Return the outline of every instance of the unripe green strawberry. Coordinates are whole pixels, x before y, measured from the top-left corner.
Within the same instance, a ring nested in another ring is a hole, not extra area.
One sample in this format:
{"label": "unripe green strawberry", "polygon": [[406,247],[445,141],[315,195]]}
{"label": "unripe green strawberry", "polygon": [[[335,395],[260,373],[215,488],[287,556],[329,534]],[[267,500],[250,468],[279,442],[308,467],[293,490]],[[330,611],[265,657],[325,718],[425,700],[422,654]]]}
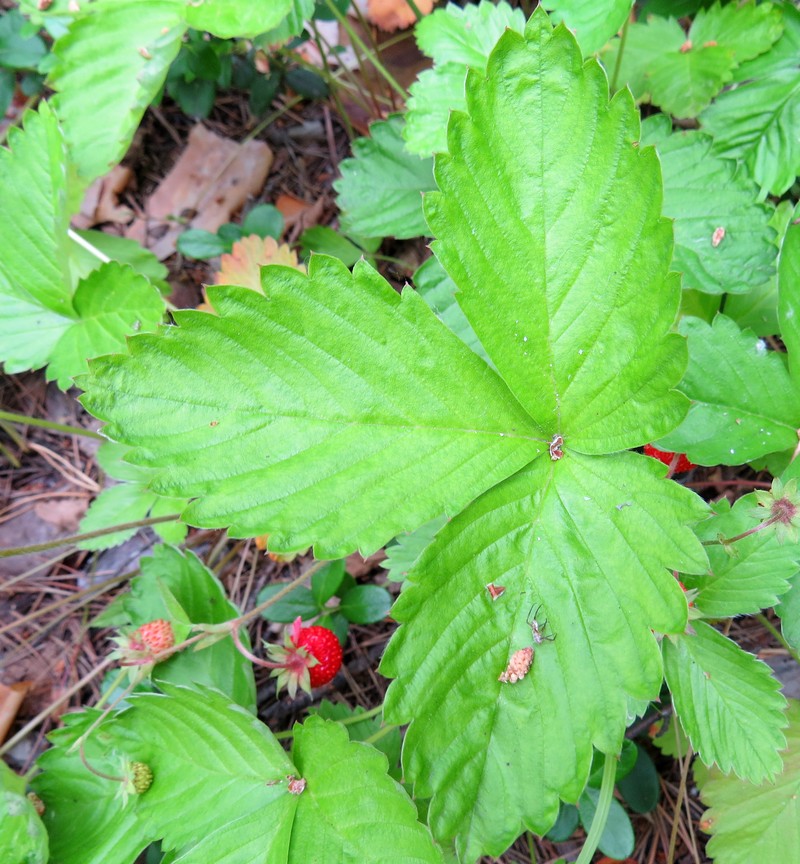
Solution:
{"label": "unripe green strawberry", "polygon": [[152,784],[154,777],[152,770],[145,762],[136,761],[131,763],[131,791],[137,794],[142,794],[148,790]]}

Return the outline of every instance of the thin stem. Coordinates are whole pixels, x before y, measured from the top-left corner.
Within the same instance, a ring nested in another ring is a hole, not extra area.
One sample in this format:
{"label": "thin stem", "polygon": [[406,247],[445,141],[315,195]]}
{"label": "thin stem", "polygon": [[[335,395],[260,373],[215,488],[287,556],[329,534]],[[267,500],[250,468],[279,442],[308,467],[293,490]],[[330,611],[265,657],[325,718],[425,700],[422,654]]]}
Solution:
{"label": "thin stem", "polygon": [[[379,714],[383,711],[383,705],[379,705],[362,713],[356,714],[338,721],[339,724],[347,726],[356,724],[364,720],[369,719]],[[279,740],[283,740],[294,737],[290,729],[279,733],[274,733],[274,737]],[[387,728],[395,728],[397,727],[391,726]]]}
{"label": "thin stem", "polygon": [[754,616],[764,628],[768,630],[771,634],[788,652],[797,663],[800,664],[800,655],[788,642],[782,634],[767,618],[763,613],[759,613]]}
{"label": "thin stem", "polygon": [[616,92],[616,88],[621,65],[621,61],[624,53],[630,20],[630,16],[627,17],[624,23],[615,65],[609,87],[611,96]]}
{"label": "thin stem", "polygon": [[0,411],[0,420],[48,429],[69,434],[92,438],[103,441],[107,440],[105,436],[91,430],[53,422],[45,419],[31,417],[24,415],[4,411]]}
{"label": "thin stem", "polygon": [[606,826],[613,797],[617,760],[606,753],[600,792],[595,813],[585,843],[575,864],[590,864]]}
{"label": "thin stem", "polygon": [[8,752],[33,729],[52,714],[53,710],[68,700],[113,663],[113,658],[107,657],[96,667],[57,699],[51,703],[30,721],[11,738],[0,747],[0,757]]}
{"label": "thin stem", "polygon": [[110,263],[112,259],[107,256],[77,233],[77,232],[70,228],[67,232],[68,237],[103,263]]}
{"label": "thin stem", "polygon": [[406,0],[407,5],[408,5],[414,14],[418,21],[422,20],[423,15],[414,0]]}
{"label": "thin stem", "polygon": [[383,726],[372,735],[363,740],[363,743],[373,745],[392,731],[399,727],[395,724],[388,724]]}
{"label": "thin stem", "polygon": [[730,538],[720,538],[713,540],[702,541],[702,545],[706,546],[719,545],[728,546],[738,541],[754,534],[780,521],[780,516],[768,518],[756,526]]}
{"label": "thin stem", "polygon": [[124,523],[109,527],[67,537],[48,542],[29,546],[4,549],[0,550],[0,558],[12,557],[57,548],[63,546],[76,544],[80,542],[120,531],[135,529],[177,520],[181,517],[179,513],[156,517],[150,517],[132,522]]}
{"label": "thin stem", "polygon": [[537,858],[535,849],[534,840],[533,834],[528,830],[525,834],[526,841],[528,849],[528,852],[531,864],[537,864]]}
{"label": "thin stem", "polygon": [[403,100],[407,99],[407,93],[380,61],[376,52],[369,49],[357,34],[345,15],[341,13],[332,0],[325,0],[327,6],[347,33],[355,50],[360,50],[369,56],[369,60],[383,78]]}
{"label": "thin stem", "polygon": [[[680,816],[680,811],[685,793],[688,770],[692,758],[693,752],[689,744],[685,759],[681,766],[681,775],[678,793],[675,804],[674,813],[667,858],[667,864],[673,864],[674,860]],[[675,724],[675,733],[676,741],[680,746],[680,742],[677,724]]]}

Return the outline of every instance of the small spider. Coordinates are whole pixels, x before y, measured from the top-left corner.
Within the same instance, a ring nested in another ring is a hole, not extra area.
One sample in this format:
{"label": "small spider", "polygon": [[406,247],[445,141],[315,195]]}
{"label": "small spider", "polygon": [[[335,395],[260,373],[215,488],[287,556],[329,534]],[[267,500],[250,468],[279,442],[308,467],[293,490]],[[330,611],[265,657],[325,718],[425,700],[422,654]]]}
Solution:
{"label": "small spider", "polygon": [[532,606],[527,619],[527,622],[531,629],[533,640],[536,645],[540,645],[546,641],[555,641],[555,634],[543,635],[547,625],[547,618],[540,625],[536,617],[541,609],[541,603],[534,611]]}

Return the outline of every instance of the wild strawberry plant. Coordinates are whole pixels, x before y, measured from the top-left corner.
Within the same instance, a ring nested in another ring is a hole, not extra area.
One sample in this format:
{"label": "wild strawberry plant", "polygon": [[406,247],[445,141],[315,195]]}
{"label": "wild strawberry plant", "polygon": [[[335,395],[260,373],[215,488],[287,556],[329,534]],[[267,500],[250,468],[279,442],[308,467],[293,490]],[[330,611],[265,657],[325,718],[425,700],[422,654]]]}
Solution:
{"label": "wild strawberry plant", "polygon": [[[751,840],[753,825],[795,817],[798,720],[766,666],[712,626],[718,620],[779,605],[787,638],[797,640],[800,497],[797,491],[800,231],[792,203],[765,200],[788,189],[797,173],[787,129],[800,70],[790,53],[800,17],[790,4],[715,5],[697,14],[688,32],[667,16],[632,24],[601,53],[606,70],[588,56],[615,34],[631,6],[608,1],[602,22],[571,2],[547,3],[578,35],[536,11],[527,23],[507,6],[484,4],[441,9],[418,25],[419,44],[436,62],[414,87],[408,115],[383,121],[343,167],[339,188],[346,228],[358,235],[434,236],[434,254],[400,295],[365,261],[350,269],[332,257],[313,256],[307,272],[273,265],[261,271],[262,292],[234,286],[208,288],[212,311],[178,310],[171,325],[130,338],[128,353],[99,357],[79,379],[83,404],[102,421],[151,494],[167,497],[191,526],[228,529],[234,538],[268,534],[270,550],[288,554],[312,546],[319,560],[372,552],[398,536],[389,572],[408,581],[391,614],[400,623],[380,666],[392,682],[382,711],[386,722],[406,726],[402,776],[416,800],[428,799],[424,824],[382,757],[319,716],[294,727],[290,754],[254,716],[255,697],[242,616],[198,559],[163,546],[104,620],[139,645],[143,626],[169,624],[177,643],[152,656],[152,691],[135,693],[124,710],[85,711],[55,733],[36,780],[54,862],[129,862],[155,841],[170,861],[470,861],[501,853],[524,829],[544,833],[579,816],[562,802],[577,802],[590,839],[580,862],[588,861],[611,809],[611,791],[638,762],[624,731],[669,689],[680,731],[712,772],[698,776],[710,804],[711,853],[721,862],[797,858],[794,834]],[[26,213],[23,173],[53,230],[38,240],[40,279],[25,276],[23,255],[5,254],[2,286],[17,306],[46,324],[53,343],[33,357],[3,353],[9,370],[64,362],[67,377],[80,373],[87,355],[121,348],[104,344],[65,363],[57,350],[78,296],[63,290],[69,193],[61,128],[81,142],[67,74],[55,74],[57,115],[44,105],[3,155],[10,206]],[[651,443],[703,465],[757,463],[780,477],[769,491],[711,505],[670,478],[659,460],[631,451]],[[157,48],[185,26],[231,35],[223,4],[157,3],[136,23],[132,3],[101,3],[62,45],[61,57],[81,56],[80,28],[96,27],[102,13],[158,32]],[[738,136],[725,131],[725,111],[768,92],[782,107],[765,119],[741,111]],[[676,133],[666,113],[643,124],[624,82],[636,96],[685,119],[700,114],[700,132]],[[379,206],[362,200],[376,177],[397,161],[404,166]],[[141,85],[125,104],[144,111],[153,81],[145,74]],[[84,176],[98,169],[100,156],[82,154]],[[780,335],[786,354],[761,339]],[[296,632],[288,649],[304,648]]]}

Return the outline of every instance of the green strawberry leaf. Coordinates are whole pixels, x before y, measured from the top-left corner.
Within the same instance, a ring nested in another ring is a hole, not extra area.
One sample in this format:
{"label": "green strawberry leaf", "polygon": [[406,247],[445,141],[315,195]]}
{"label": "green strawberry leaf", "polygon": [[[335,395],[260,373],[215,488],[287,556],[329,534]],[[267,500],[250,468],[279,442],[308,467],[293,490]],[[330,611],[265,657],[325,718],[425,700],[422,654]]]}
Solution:
{"label": "green strawberry leaf", "polygon": [[[151,517],[180,513],[187,504],[186,499],[172,498],[159,495],[148,488],[153,471],[124,461],[130,448],[108,441],[102,444],[97,452],[97,461],[107,475],[122,482],[104,489],[91,504],[80,524],[80,533],[86,533]],[[130,529],[104,535],[80,542],[79,548],[93,550],[112,548],[131,538],[138,529]],[[153,531],[167,543],[180,543],[185,539],[187,528],[186,524],[176,520],[151,526]]]}
{"label": "green strawberry leaf", "polygon": [[66,156],[65,144],[55,117],[47,103],[43,101],[38,112],[26,112],[22,128],[11,127],[8,134],[9,149],[0,148],[0,224],[16,227],[15,231],[3,231],[0,235],[0,299],[2,306],[0,317],[0,358],[8,374],[39,368],[47,363],[57,342],[77,317],[71,303],[71,284],[69,273],[67,188],[64,167]]}
{"label": "green strawberry leaf", "polygon": [[311,591],[317,603],[322,606],[336,594],[343,582],[345,575],[345,560],[341,559],[329,563],[312,575],[311,584]]}
{"label": "green strawberry leaf", "polygon": [[747,81],[721,95],[700,117],[702,128],[714,138],[716,150],[724,157],[741,161],[760,188],[763,197],[768,193],[780,196],[790,188],[800,172],[800,142],[794,132],[800,121],[800,65],[796,61],[794,66],[767,76]]}
{"label": "green strawberry leaf", "polygon": [[800,377],[800,205],[797,205],[791,217],[781,247],[778,276],[778,288],[779,298],[778,305],[781,337],[787,349],[789,369],[793,377]]}
{"label": "green strawberry leaf", "polygon": [[423,18],[416,26],[416,38],[421,51],[434,60],[434,68],[423,72],[409,90],[410,96],[403,135],[408,150],[421,156],[427,156],[447,149],[447,122],[450,110],[463,110],[466,106],[464,84],[468,68],[478,73],[485,71],[489,53],[507,27],[521,34],[525,26],[525,19],[521,9],[514,10],[503,0],[496,5],[488,0],[482,0],[476,5],[468,5],[462,9],[453,2]]}
{"label": "green strawberry leaf", "polygon": [[[800,565],[800,550],[795,544],[779,544],[775,530],[763,530],[750,535],[736,542],[729,552],[719,544],[707,547],[711,570],[709,575],[698,577],[686,576],[683,580],[688,588],[698,588],[699,592],[694,602],[697,609],[710,618],[722,618],[745,614],[753,614],[776,604],[781,596],[789,590],[791,577],[796,574]],[[736,536],[757,526],[760,520],[751,514],[757,503],[754,493],[740,497],[732,508],[726,498],[713,506],[717,516],[700,524],[696,530],[701,540],[714,540],[720,535],[727,538]]]}
{"label": "green strawberry leaf", "polygon": [[[489,356],[515,396],[550,438],[560,431],[569,447],[584,453],[604,453],[648,443],[673,428],[685,414],[685,400],[667,389],[677,383],[685,364],[685,343],[670,330],[679,303],[678,277],[666,273],[672,250],[670,223],[661,217],[661,176],[655,151],[638,149],[639,121],[629,97],[622,94],[607,104],[607,83],[601,69],[591,62],[584,73],[570,67],[570,40],[564,27],[541,51],[545,64],[541,79],[521,92],[493,83],[526,75],[535,57],[536,27],[550,27],[538,14],[529,25],[529,50],[521,37],[508,32],[494,52],[488,78],[471,72],[468,81],[470,115],[453,112],[449,128],[451,154],[437,157],[435,175],[442,192],[426,195],[425,212],[436,237],[434,252],[459,289],[456,298]],[[527,156],[531,141],[542,141],[533,166]],[[597,115],[597,128],[579,118]],[[637,315],[619,312],[636,304]]]}
{"label": "green strawberry leaf", "polygon": [[333,184],[338,194],[337,203],[341,211],[341,227],[344,232],[368,237],[391,236],[402,239],[430,234],[422,212],[422,193],[434,189],[431,160],[420,158],[405,151],[402,136],[404,118],[395,114],[387,120],[374,123],[370,126],[370,137],[355,140],[352,145],[353,157],[340,163],[341,178]]}
{"label": "green strawberry leaf", "polygon": [[[543,434],[512,398],[502,381],[474,354],[443,327],[411,288],[400,296],[363,261],[351,273],[338,261],[319,255],[311,259],[308,277],[288,267],[264,269],[265,296],[241,288],[208,289],[219,316],[193,310],[176,313],[177,326],[164,329],[158,336],[140,335],[131,340],[131,355],[94,360],[84,401],[92,412],[110,422],[108,435],[136,448],[128,459],[158,469],[150,486],[162,495],[197,497],[184,512],[185,522],[211,527],[229,525],[233,536],[250,537],[269,532],[273,551],[298,551],[315,543],[317,558],[340,558],[357,548],[370,553],[401,531],[411,529],[449,508],[454,513],[483,490],[527,463],[546,447]],[[243,483],[253,494],[242,498]]]}
{"label": "green strawberry leaf", "polygon": [[789,700],[787,739],[787,747],[783,753],[784,769],[772,783],[765,783],[756,787],[734,776],[726,776],[717,768],[706,770],[699,766],[695,767],[695,779],[700,789],[702,799],[710,808],[705,814],[702,821],[703,828],[713,835],[708,843],[708,852],[718,864],[750,864],[754,862],[787,862],[796,859],[798,846],[797,827],[800,822],[800,701]]}
{"label": "green strawberry leaf", "polygon": [[689,35],[695,45],[705,45],[710,42],[715,42],[732,51],[737,65],[755,58],[767,52],[781,36],[783,32],[783,16],[780,8],[769,2],[758,3],[754,0],[746,0],[735,5],[723,4],[719,0],[708,8],[699,10],[690,28]]}
{"label": "green strawberry leaf", "polygon": [[220,38],[253,37],[277,27],[289,15],[293,5],[293,0],[198,0],[183,0],[185,20],[191,28],[209,32]]}
{"label": "green strawberry leaf", "polygon": [[4,762],[0,762],[0,855],[6,864],[47,864],[49,853],[47,832],[31,801],[25,796],[25,780],[14,773]]}
{"label": "green strawberry leaf", "polygon": [[648,752],[640,745],[636,743],[636,761],[630,773],[617,782],[617,786],[625,802],[634,813],[645,813],[652,812],[657,807],[661,792],[659,774]]}
{"label": "green strawberry leaf", "polygon": [[338,611],[348,619],[351,623],[364,624],[374,623],[383,620],[388,614],[392,604],[392,597],[384,587],[376,585],[358,585],[342,596]]}
{"label": "green strawberry leaf", "polygon": [[800,421],[800,391],[787,370],[783,356],[767,349],[766,344],[749,331],[743,331],[727,316],[717,314],[711,326],[697,318],[684,318],[679,329],[688,337],[690,363],[680,387],[693,403],[685,420],[675,431],[663,437],[657,446],[670,451],[683,452],[695,463],[710,465],[720,464],[739,465],[771,453],[795,449]]}
{"label": "green strawberry leaf", "polygon": [[[605,855],[621,860],[632,854],[635,843],[635,835],[629,818],[623,807],[616,799],[612,799],[609,815],[600,839],[598,847]],[[580,822],[588,833],[594,820],[599,794],[599,790],[591,788],[586,788],[579,798],[578,807]]]}
{"label": "green strawberry leaf", "polygon": [[132,268],[112,261],[101,266],[78,284],[72,299],[73,307],[79,318],[65,330],[52,350],[47,371],[47,380],[55,380],[63,391],[71,386],[73,377],[87,372],[87,359],[125,349],[127,336],[137,331],[146,332],[155,329],[162,319],[165,307],[160,292],[144,277],[135,272]]}
{"label": "green strawberry leaf", "polygon": [[409,571],[423,552],[430,544],[440,529],[446,524],[447,520],[446,516],[440,516],[421,526],[413,532],[399,535],[395,538],[392,545],[387,546],[386,550],[387,558],[381,565],[388,570],[387,576],[392,581],[404,581]]}
{"label": "green strawberry leaf", "polygon": [[43,40],[37,35],[23,35],[23,29],[26,23],[25,19],[18,10],[13,7],[5,10],[3,15],[0,19],[0,66],[16,69],[35,69],[47,53],[47,48]]}
{"label": "green strawberry leaf", "polygon": [[[125,596],[123,605],[131,624],[137,626],[158,618],[172,618],[161,589],[165,587],[177,601],[190,622],[216,624],[238,617],[240,612],[227,598],[223,587],[216,576],[190,551],[183,553],[172,546],[155,546],[151,557],[140,559],[141,574],[132,580],[130,593]],[[201,684],[214,687],[251,712],[256,713],[256,697],[252,663],[240,654],[229,637],[199,651],[187,649],[156,665],[151,678],[160,687],[163,682],[191,685]],[[246,633],[241,636],[247,646]]]}
{"label": "green strawberry leaf", "polygon": [[[148,837],[143,835],[138,815],[139,796],[134,796],[123,804],[120,783],[107,780],[88,770],[82,762],[79,753],[70,749],[101,715],[99,710],[90,709],[63,717],[64,727],[49,734],[48,738],[52,746],[38,758],[37,766],[41,771],[30,784],[46,805],[43,820],[49,834],[50,860],[62,864],[114,864],[133,861],[148,844]],[[116,720],[107,720],[85,740],[84,752],[86,760],[95,770],[114,777],[122,776],[123,755],[109,746],[111,730]]]}
{"label": "green strawberry leaf", "polygon": [[775,611],[781,620],[781,633],[792,648],[796,649],[800,648],[800,573],[795,573],[790,580],[789,590],[782,595],[780,603],[775,606]]}
{"label": "green strawberry leaf", "polygon": [[785,725],[785,700],[780,693],[780,684],[772,677],[768,666],[702,621],[693,621],[694,633],[664,638],[663,648],[666,679],[674,701],[675,711],[695,750],[706,765],[716,763],[723,772],[735,771],[737,776],[755,783],[772,778],[782,770],[779,752],[786,744],[781,730]]}
{"label": "green strawberry leaf", "polygon": [[617,34],[631,11],[632,0],[602,0],[598,2],[587,3],[582,0],[545,0],[544,5],[551,13],[551,20],[558,22],[563,21],[574,34],[585,55],[590,55],[600,50],[610,38]]}
{"label": "green strawberry leaf", "polygon": [[120,160],[127,150],[144,112],[161,88],[171,62],[177,56],[186,26],[181,16],[181,4],[173,0],[151,0],[144,4],[136,0],[97,0],[86,7],[53,46],[54,64],[47,82],[56,92],[53,103],[64,130],[72,161],[85,185],[104,174]]}
{"label": "green strawberry leaf", "polygon": [[672,266],[683,274],[683,287],[718,294],[746,293],[768,282],[774,277],[776,252],[770,220],[774,212],[772,205],[757,203],[758,190],[749,178],[736,170],[735,164],[712,153],[713,140],[699,132],[679,132],[657,142],[643,135],[643,143],[655,143],[661,163],[664,181],[664,214],[675,219],[675,250]]}
{"label": "green strawberry leaf", "polygon": [[435,257],[430,257],[416,271],[413,278],[414,286],[437,316],[443,323],[477,354],[490,363],[489,359],[473,329],[457,302],[455,296],[456,286]]}
{"label": "green strawberry leaf", "polygon": [[[303,586],[299,586],[265,609],[262,615],[266,620],[281,623],[291,623],[298,617],[307,620],[317,617],[323,610],[323,605],[318,602],[311,590]],[[260,605],[287,587],[280,583],[274,583],[267,586],[259,592],[257,601]]]}
{"label": "green strawberry leaf", "polygon": [[[158,288],[162,294],[167,295],[173,291],[167,280],[168,270],[152,252],[142,247],[137,241],[96,230],[81,230],[74,232],[107,257],[121,264],[128,264],[139,274],[145,277]],[[70,251],[73,278],[76,283],[101,267],[103,262],[83,246],[73,241]]]}
{"label": "green strawberry leaf", "polygon": [[785,2],[775,8],[779,10],[783,27],[783,31],[780,37],[768,51],[751,60],[744,62],[735,70],[734,81],[742,82],[758,78],[763,78],[798,66],[798,59],[800,55],[800,11],[791,3]]}
{"label": "green strawberry leaf", "polygon": [[[545,833],[558,815],[559,798],[577,800],[592,763],[592,747],[615,755],[620,749],[627,722],[627,697],[656,698],[663,676],[654,630],[679,633],[685,625],[686,607],[680,588],[665,568],[702,573],[707,566],[702,548],[685,524],[703,516],[704,506],[684,488],[663,481],[664,466],[630,452],[597,458],[572,453],[556,463],[541,459],[488,492],[442,528],[409,575],[409,582],[392,613],[402,625],[392,638],[382,662],[382,673],[395,678],[386,695],[385,716],[391,723],[411,723],[404,744],[404,767],[418,797],[432,797],[429,822],[437,838],[456,837],[460,855],[471,861],[481,851],[498,856],[524,828]],[[534,644],[528,619],[532,603],[556,640],[537,645],[531,673],[515,685],[497,681],[514,651]],[[506,591],[494,601],[486,587],[492,579]],[[525,779],[538,777],[535,789]]]}
{"label": "green strawberry leaf", "polygon": [[[742,329],[751,329],[757,336],[767,336],[781,333],[778,311],[779,299],[779,278],[777,270],[768,282],[754,288],[744,295],[733,295],[726,298],[725,307],[725,314],[737,322]],[[775,247],[779,250],[792,217],[793,206],[791,201],[783,201],[777,205],[770,220],[770,225],[776,234],[773,240]]]}

